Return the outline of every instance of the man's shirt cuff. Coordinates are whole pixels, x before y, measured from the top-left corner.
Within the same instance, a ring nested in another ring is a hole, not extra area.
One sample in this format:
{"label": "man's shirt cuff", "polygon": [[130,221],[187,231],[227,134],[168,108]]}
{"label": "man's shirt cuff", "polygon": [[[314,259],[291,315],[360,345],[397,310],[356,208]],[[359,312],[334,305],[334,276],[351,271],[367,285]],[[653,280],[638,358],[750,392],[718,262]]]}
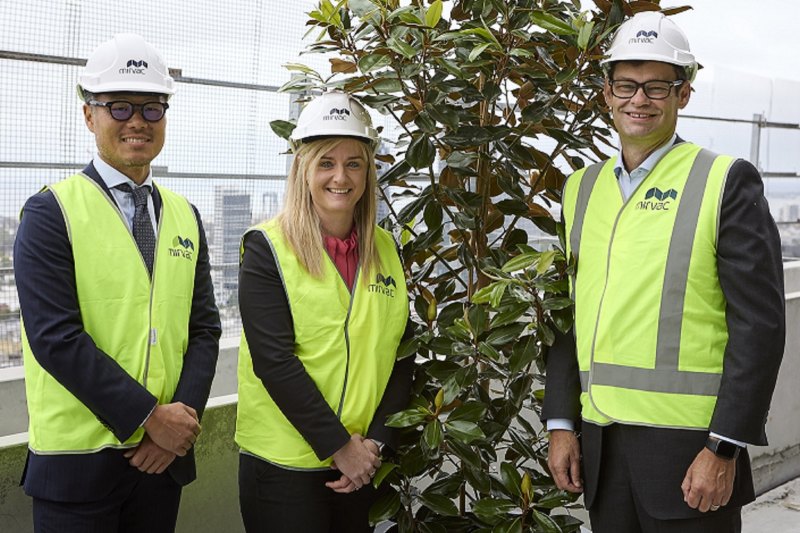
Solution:
{"label": "man's shirt cuff", "polygon": [[574,431],[574,424],[572,420],[564,418],[554,418],[546,420],[547,431],[562,430]]}

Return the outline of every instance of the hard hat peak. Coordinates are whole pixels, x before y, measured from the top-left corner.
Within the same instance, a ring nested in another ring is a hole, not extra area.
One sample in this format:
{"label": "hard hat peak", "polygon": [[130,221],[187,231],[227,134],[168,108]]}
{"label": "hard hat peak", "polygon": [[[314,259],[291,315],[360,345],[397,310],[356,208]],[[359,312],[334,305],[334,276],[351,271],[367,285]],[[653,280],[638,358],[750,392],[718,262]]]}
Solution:
{"label": "hard hat peak", "polygon": [[92,53],[79,77],[78,88],[79,96],[85,91],[92,93],[121,92],[138,92],[171,95],[175,92],[173,79],[170,75],[163,59],[156,49],[136,33],[119,33],[109,40],[99,45]]}
{"label": "hard hat peak", "polygon": [[379,138],[377,132],[373,127],[371,117],[365,107],[353,96],[338,90],[334,90],[320,95],[308,102],[301,112],[290,138],[295,147],[310,139],[322,137],[351,137],[360,139],[377,148]]}
{"label": "hard hat peak", "polygon": [[639,60],[664,62],[684,68],[689,81],[693,81],[698,67],[696,60],[690,49],[688,40],[683,32],[675,23],[660,12],[654,11],[638,13],[621,24],[615,35],[608,51],[608,55],[600,64],[606,64],[622,61],[634,61]]}

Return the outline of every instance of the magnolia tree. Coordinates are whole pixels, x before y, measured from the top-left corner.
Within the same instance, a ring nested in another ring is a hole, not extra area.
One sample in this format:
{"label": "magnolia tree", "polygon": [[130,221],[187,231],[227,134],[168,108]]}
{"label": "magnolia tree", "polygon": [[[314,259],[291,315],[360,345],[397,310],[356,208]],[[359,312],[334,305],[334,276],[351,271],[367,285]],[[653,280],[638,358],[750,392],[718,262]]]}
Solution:
{"label": "magnolia tree", "polygon": [[[369,513],[372,521],[392,519],[401,531],[577,532],[581,522],[560,510],[571,505],[575,497],[556,489],[545,467],[547,441],[536,419],[543,392],[544,357],[557,331],[568,332],[572,322],[566,277],[571,267],[563,253],[563,233],[556,219],[565,174],[603,157],[600,146],[610,147],[609,117],[602,98],[602,75],[598,65],[610,32],[627,16],[639,11],[660,9],[656,2],[595,0],[593,11],[582,11],[581,1],[515,0],[412,1],[384,0],[321,0],[307,22],[318,38],[308,51],[330,54],[331,74],[322,75],[303,65],[287,65],[296,74],[283,90],[304,93],[335,87],[356,95],[367,105],[390,117],[392,150],[377,157],[384,168],[379,182],[391,214],[381,224],[397,235],[407,276],[417,335],[401,347],[399,356],[418,357],[412,406],[390,418],[390,424],[403,430],[402,443],[394,460],[385,462],[375,479],[387,490]],[[294,125],[276,120],[271,127],[286,138]]]}

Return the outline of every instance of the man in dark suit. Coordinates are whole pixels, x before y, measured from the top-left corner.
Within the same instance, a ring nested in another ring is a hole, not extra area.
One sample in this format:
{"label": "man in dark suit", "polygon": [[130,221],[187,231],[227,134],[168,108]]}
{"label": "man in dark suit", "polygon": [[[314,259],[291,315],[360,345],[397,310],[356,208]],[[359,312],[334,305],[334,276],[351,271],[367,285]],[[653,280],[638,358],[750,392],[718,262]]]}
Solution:
{"label": "man in dark suit", "polygon": [[568,252],[576,262],[571,288],[575,301],[574,330],[558,337],[548,353],[546,391],[542,416],[550,433],[549,466],[559,489],[583,493],[594,533],[724,533],[741,531],[741,506],[755,499],[746,445],[766,445],[765,422],[783,351],[785,325],[780,240],[767,205],[760,176],[751,163],[711,153],[676,136],[677,112],[688,104],[697,64],[683,32],[660,12],[636,14],[619,28],[604,63],[607,77],[604,92],[620,141],[620,155],[576,172],[567,180],[562,201]]}
{"label": "man in dark suit", "polygon": [[206,240],[199,214],[186,199],[153,182],[150,163],[161,151],[165,137],[167,100],[174,92],[174,82],[158,52],[138,35],[122,33],[95,49],[80,77],[78,89],[87,127],[95,136],[98,156],[82,171],[31,197],[25,204],[14,250],[14,265],[22,317],[27,399],[30,418],[28,458],[22,484],[33,500],[34,529],[37,533],[134,532],[162,533],[174,532],[182,486],[196,478],[192,448],[201,429],[199,420],[208,397],[216,363],[221,326],[213,292]]}

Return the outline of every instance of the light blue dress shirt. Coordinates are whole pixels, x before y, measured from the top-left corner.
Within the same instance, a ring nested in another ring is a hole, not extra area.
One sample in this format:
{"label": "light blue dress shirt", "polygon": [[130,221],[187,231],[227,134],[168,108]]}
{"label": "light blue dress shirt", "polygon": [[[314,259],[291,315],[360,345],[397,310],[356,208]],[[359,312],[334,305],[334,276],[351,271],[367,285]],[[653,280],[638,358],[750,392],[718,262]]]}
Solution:
{"label": "light blue dress shirt", "polygon": [[[105,162],[100,156],[96,156],[93,160],[93,164],[99,175],[109,189],[113,197],[123,214],[129,230],[132,232],[132,227],[135,210],[133,195],[116,188],[119,185],[127,183],[134,189],[140,187],[129,178]],[[148,210],[154,232],[157,236],[157,225],[155,215],[152,194],[148,196]],[[152,171],[151,171],[144,182],[141,186],[150,188],[152,193],[153,186]]]}

